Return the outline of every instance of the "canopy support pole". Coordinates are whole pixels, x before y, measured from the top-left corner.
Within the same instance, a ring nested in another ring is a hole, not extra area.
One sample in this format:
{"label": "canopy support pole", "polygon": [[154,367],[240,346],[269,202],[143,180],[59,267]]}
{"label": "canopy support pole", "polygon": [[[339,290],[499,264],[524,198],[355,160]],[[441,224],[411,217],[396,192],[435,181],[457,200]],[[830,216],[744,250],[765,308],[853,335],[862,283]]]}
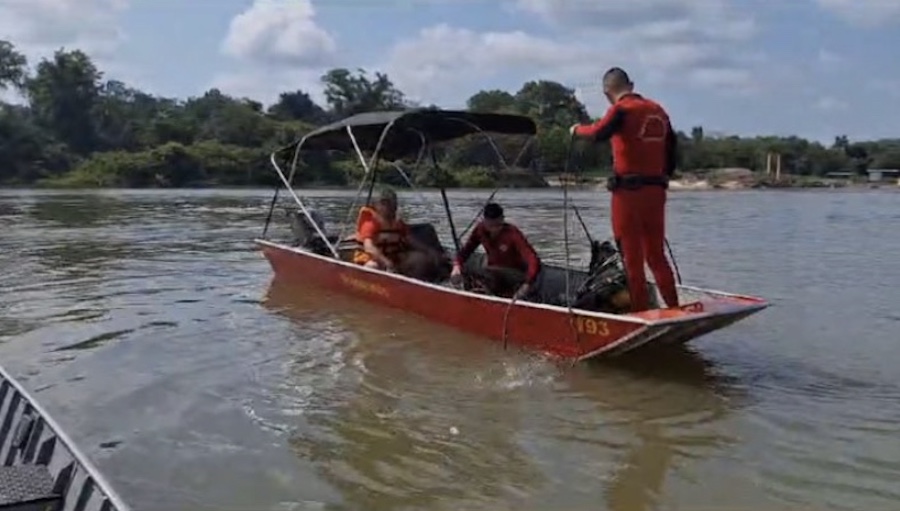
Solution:
{"label": "canopy support pole", "polygon": [[275,205],[276,205],[280,190],[280,186],[276,186],[267,216],[262,234],[262,238],[265,239],[267,234],[268,229],[272,219]]}
{"label": "canopy support pole", "polygon": [[346,217],[339,234],[339,240],[343,239],[346,228],[350,224],[350,220],[357,205],[363,188],[365,187],[367,180],[371,177],[366,203],[370,204],[375,177],[375,166],[377,163],[377,157],[387,132],[394,123],[390,123],[382,133],[371,159],[367,162],[359,145],[351,127],[347,126],[346,131],[353,145],[356,154],[365,171],[364,175],[353,201],[349,209]]}
{"label": "canopy support pole", "polygon": [[[282,182],[303,213],[309,220],[311,224],[336,259],[340,259],[339,253],[333,244],[328,240],[327,236],[315,220],[311,215],[303,202],[297,195],[291,186],[289,180],[285,177],[284,173],[278,164],[276,158],[277,153],[273,153],[270,157],[270,161],[279,177]],[[271,207],[274,208],[274,201]],[[297,152],[299,155],[299,145]]]}
{"label": "canopy support pole", "polygon": [[[480,131],[489,142],[497,154],[501,164],[507,170],[510,168],[494,143],[491,137],[482,131]],[[512,166],[516,166],[528,147],[534,142],[535,138],[531,136],[523,145],[513,162]],[[459,236],[465,236],[467,232],[471,229],[480,218],[483,208],[483,207],[473,217]],[[495,187],[483,205],[484,206],[491,202],[501,188]]]}
{"label": "canopy support pole", "polygon": [[[461,249],[461,245],[455,226],[444,184],[442,178],[440,185],[440,192],[444,208],[448,221],[456,252],[458,254]],[[445,175],[445,171],[439,166],[436,155],[432,147],[430,150],[430,155],[434,168],[439,171],[439,175],[443,178]]]}

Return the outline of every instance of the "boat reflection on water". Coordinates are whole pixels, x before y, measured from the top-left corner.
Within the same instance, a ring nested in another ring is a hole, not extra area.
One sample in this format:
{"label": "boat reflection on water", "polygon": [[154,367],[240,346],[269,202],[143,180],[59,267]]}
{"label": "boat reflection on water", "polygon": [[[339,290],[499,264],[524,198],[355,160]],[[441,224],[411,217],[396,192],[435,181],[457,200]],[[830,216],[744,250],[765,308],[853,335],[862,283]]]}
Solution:
{"label": "boat reflection on water", "polygon": [[495,502],[502,502],[510,495],[523,495],[547,482],[540,471],[516,443],[514,432],[521,426],[522,401],[510,396],[510,387],[520,376],[506,373],[497,356],[488,354],[492,344],[393,310],[312,289],[271,287],[265,305],[299,323],[313,322],[344,330],[351,339],[341,347],[345,362],[338,383],[328,384],[328,403],[315,406],[320,412],[305,415],[306,428],[291,435],[290,444],[300,458],[314,465],[323,479],[340,493],[345,509],[482,509]]}
{"label": "boat reflection on water", "polygon": [[[686,346],[660,346],[659,348],[627,355],[615,360],[592,362],[572,369],[566,379],[572,389],[583,397],[598,403],[600,411],[613,409],[627,422],[625,428],[631,437],[614,473],[606,485],[604,499],[607,510],[638,511],[657,509],[660,504],[677,499],[679,504],[707,507],[710,501],[735,503],[737,496],[729,495],[724,487],[717,496],[710,495],[708,477],[684,476],[673,482],[670,478],[679,466],[691,461],[698,465],[738,442],[727,422],[732,412],[748,403],[747,397],[732,378],[718,372],[714,364]],[[664,488],[684,483],[679,494],[663,499]],[[731,485],[731,490],[740,491],[732,482],[721,480],[715,482]]]}
{"label": "boat reflection on water", "polygon": [[526,352],[511,350],[404,313],[314,288],[280,286],[273,281],[264,306],[298,323],[329,321],[340,326],[352,340],[339,348],[345,360],[340,383],[328,389],[327,403],[306,418],[313,429],[295,432],[289,442],[299,457],[315,466],[322,478],[340,494],[347,509],[601,509],[637,511],[656,508],[667,476],[678,460],[703,458],[732,441],[721,425],[736,402],[728,381],[707,361],[683,347],[562,368]]}

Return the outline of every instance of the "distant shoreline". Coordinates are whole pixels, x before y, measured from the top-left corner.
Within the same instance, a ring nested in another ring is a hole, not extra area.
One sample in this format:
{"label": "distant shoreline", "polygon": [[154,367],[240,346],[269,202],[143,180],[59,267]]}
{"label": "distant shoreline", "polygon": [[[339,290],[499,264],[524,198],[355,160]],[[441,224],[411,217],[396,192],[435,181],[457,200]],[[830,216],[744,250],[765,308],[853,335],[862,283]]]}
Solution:
{"label": "distant shoreline", "polygon": [[[900,180],[894,179],[871,182],[857,175],[846,178],[783,174],[779,176],[743,168],[718,168],[679,172],[669,185],[669,192],[696,191],[790,190],[838,190],[900,189]],[[459,180],[445,190],[529,190],[560,189],[566,181],[570,190],[586,191],[597,190],[606,192],[607,173],[573,173],[567,174],[552,172],[540,174],[532,172],[515,172],[491,179],[471,180]],[[213,179],[181,183],[174,187],[167,179],[146,180],[143,186],[114,186],[112,182],[103,183],[80,180],[70,181],[52,178],[32,183],[7,183],[2,186],[6,189],[78,190],[123,189],[135,190],[212,189],[235,190],[268,188],[274,190],[276,183],[262,185],[258,183],[221,185]],[[343,184],[309,182],[296,186],[297,190],[358,190],[359,183]],[[432,186],[420,186],[417,190],[440,190]],[[406,183],[392,185],[399,189],[407,189]]]}
{"label": "distant shoreline", "polygon": [[[672,181],[668,191],[672,193],[693,192],[775,191],[869,191],[900,190],[900,185],[892,183],[854,183],[826,186],[785,185],[781,186],[750,186],[740,183],[727,183],[712,185],[705,183],[686,183],[679,181]],[[192,190],[270,190],[274,191],[274,187],[266,187],[257,185],[239,186],[232,185],[228,186],[206,185],[175,187],[81,187],[18,185],[3,185],[0,190],[13,191],[45,191],[68,192],[112,190],[148,190],[161,191]],[[563,185],[551,185],[543,187],[504,186],[498,187],[447,187],[447,191],[487,192],[495,189],[509,191],[537,191],[562,190]],[[297,191],[334,191],[339,192],[356,191],[358,186],[309,185],[293,188]],[[569,186],[569,190],[578,192],[593,191],[607,192],[603,183],[581,183]],[[412,189],[423,192],[437,192],[440,188],[432,187],[419,187]],[[408,188],[397,188],[398,191],[411,190]]]}
{"label": "distant shoreline", "polygon": [[[900,180],[893,179],[873,182],[856,179],[842,179],[814,176],[784,175],[777,177],[758,172],[753,172],[748,169],[714,169],[705,171],[687,172],[680,174],[679,178],[671,180],[669,184],[669,191],[729,191],[752,190],[803,190],[814,189],[821,190],[844,189],[856,190],[877,189],[900,189]],[[605,188],[606,176],[595,176],[593,177],[578,177],[578,184],[570,183],[574,188]],[[546,179],[550,187],[562,187],[559,177],[554,176]]]}

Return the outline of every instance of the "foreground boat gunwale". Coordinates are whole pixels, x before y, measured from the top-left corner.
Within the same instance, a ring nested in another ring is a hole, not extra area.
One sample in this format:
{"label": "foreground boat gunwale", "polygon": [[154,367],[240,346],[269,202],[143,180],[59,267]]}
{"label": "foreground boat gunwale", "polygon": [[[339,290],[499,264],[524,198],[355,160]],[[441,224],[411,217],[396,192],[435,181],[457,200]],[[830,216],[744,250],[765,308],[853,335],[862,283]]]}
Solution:
{"label": "foreground boat gunwale", "polygon": [[79,449],[77,445],[54,418],[22,384],[8,372],[6,368],[0,365],[0,381],[8,382],[11,387],[22,396],[22,397],[53,433],[71,456],[75,463],[81,466],[108,500],[111,505],[118,511],[131,511],[131,507],[127,505],[111,484],[87,455]]}
{"label": "foreground boat gunwale", "polygon": [[[662,326],[721,316],[722,312],[710,311],[688,313],[680,317],[653,319],[648,319],[626,314],[615,314],[526,301],[516,301],[506,298],[476,293],[419,280],[399,274],[382,271],[314,253],[310,251],[260,238],[253,239],[256,244],[290,252],[347,268],[400,281],[453,295],[484,300],[512,306],[540,309],[568,315],[574,313],[584,316],[607,320],[621,321],[643,326]],[[755,297],[690,286],[678,285],[683,289],[753,302],[746,304],[735,304],[734,309],[728,313],[743,312],[751,313],[764,309],[769,305],[765,300]]]}

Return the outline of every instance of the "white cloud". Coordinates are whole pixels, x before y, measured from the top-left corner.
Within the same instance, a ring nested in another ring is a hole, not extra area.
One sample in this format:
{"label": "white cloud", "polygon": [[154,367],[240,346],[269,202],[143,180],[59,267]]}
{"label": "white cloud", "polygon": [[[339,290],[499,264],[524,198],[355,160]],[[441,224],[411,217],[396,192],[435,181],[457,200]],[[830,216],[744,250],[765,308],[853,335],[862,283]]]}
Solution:
{"label": "white cloud", "polygon": [[825,49],[820,49],[817,57],[820,64],[827,66],[832,66],[843,62],[843,58],[838,54]]}
{"label": "white cloud", "polygon": [[900,79],[890,79],[876,78],[866,83],[866,89],[879,94],[884,94],[894,98],[900,98]]}
{"label": "white cloud", "polygon": [[757,27],[753,17],[737,9],[728,0],[632,0],[628,2],[604,2],[593,0],[571,0],[564,2],[553,0],[516,0],[518,9],[534,14],[565,32],[574,32],[595,44],[607,44],[612,40],[624,60],[634,60],[650,69],[664,73],[680,69],[730,69],[736,67],[739,61],[747,59],[740,46],[756,35]]}
{"label": "white cloud", "polygon": [[18,49],[33,59],[40,56],[46,56],[62,46],[72,49],[80,49],[94,57],[110,59],[125,38],[118,24],[117,16],[128,6],[127,0],[1,0],[0,5],[0,37],[11,40]]}
{"label": "white cloud", "polygon": [[595,45],[569,45],[549,39],[533,36],[520,31],[510,32],[476,32],[469,29],[452,27],[442,24],[421,30],[416,37],[398,42],[392,49],[382,67],[404,92],[417,99],[430,101],[471,85],[472,80],[486,80],[503,73],[527,71],[537,78],[541,76],[563,78],[593,59],[605,57]]}
{"label": "white cloud", "polygon": [[678,0],[632,0],[628,2],[603,2],[588,0],[571,0],[563,3],[553,0],[516,0],[516,7],[531,12],[547,19],[562,23],[584,26],[614,26],[639,22],[649,22],[662,21],[679,17],[692,8],[690,3]]}
{"label": "white cloud", "polygon": [[[135,76],[134,67],[116,59],[116,54],[126,37],[120,26],[118,17],[128,6],[129,0],[0,0],[0,39],[8,40],[27,57],[32,68],[42,59],[51,57],[53,53],[61,48],[69,50],[80,50],[88,54],[101,71],[118,79],[130,80]],[[22,103],[26,99],[16,91],[8,90],[0,94],[0,102]]]}
{"label": "white cloud", "polygon": [[591,0],[570,0],[563,2],[556,0],[516,0],[516,5],[519,9],[539,16],[545,20],[568,29],[625,33],[630,32],[634,35],[648,36],[669,41],[678,38],[687,38],[694,40],[704,37],[716,39],[745,39],[753,35],[756,29],[753,19],[735,10],[727,0],[705,0],[701,2],[690,0],[631,0],[627,2],[614,2]]}
{"label": "white cloud", "polygon": [[301,90],[308,93],[313,101],[320,105],[325,105],[324,92],[319,79],[322,73],[311,70],[301,70],[297,71],[284,71],[265,76],[252,73],[224,73],[216,76],[206,89],[217,88],[224,93],[238,97],[246,97],[269,105],[275,102],[279,94],[283,92]]}
{"label": "white cloud", "polygon": [[222,51],[230,56],[246,60],[256,60],[266,63],[308,67],[321,65],[335,54],[337,46],[334,37],[316,23],[315,12],[311,0],[255,0],[251,7],[234,17],[231,21],[227,35],[222,44]]}
{"label": "white cloud", "polygon": [[614,65],[623,66],[643,84],[676,84],[682,86],[712,88],[727,94],[745,94],[755,89],[751,69],[762,57],[746,53],[740,46],[756,34],[756,25],[752,17],[731,8],[729,2],[710,0],[699,3],[688,0],[632,0],[628,2],[609,2],[594,0],[516,0],[514,7],[538,16],[558,32],[555,37],[543,37],[521,31],[499,32],[480,32],[441,24],[423,29],[414,37],[396,42],[382,66],[402,90],[423,101],[438,101],[451,95],[456,103],[483,87],[486,80],[512,74],[557,80],[567,84],[597,82],[604,69]]}
{"label": "white cloud", "polygon": [[212,79],[209,87],[216,87],[228,94],[253,98],[271,104],[280,92],[298,90],[306,91],[316,102],[325,103],[319,78],[324,71],[335,64],[339,47],[334,36],[317,23],[315,10],[310,0],[254,0],[253,4],[231,20],[227,34],[222,42],[221,47],[223,53],[238,60],[241,66],[237,71],[219,74]]}
{"label": "white cloud", "polygon": [[828,112],[832,112],[845,110],[849,108],[849,105],[845,102],[830,96],[823,96],[818,99],[814,105],[814,108],[821,111]]}
{"label": "white cloud", "polygon": [[842,18],[852,24],[864,27],[872,27],[883,26],[900,23],[900,2],[893,0],[817,0],[818,4],[823,8]]}
{"label": "white cloud", "polygon": [[686,77],[689,83],[702,87],[717,89],[724,91],[732,95],[742,95],[751,94],[759,91],[758,85],[753,81],[753,72],[748,69],[735,67],[731,68],[727,67],[699,67],[689,70]]}

